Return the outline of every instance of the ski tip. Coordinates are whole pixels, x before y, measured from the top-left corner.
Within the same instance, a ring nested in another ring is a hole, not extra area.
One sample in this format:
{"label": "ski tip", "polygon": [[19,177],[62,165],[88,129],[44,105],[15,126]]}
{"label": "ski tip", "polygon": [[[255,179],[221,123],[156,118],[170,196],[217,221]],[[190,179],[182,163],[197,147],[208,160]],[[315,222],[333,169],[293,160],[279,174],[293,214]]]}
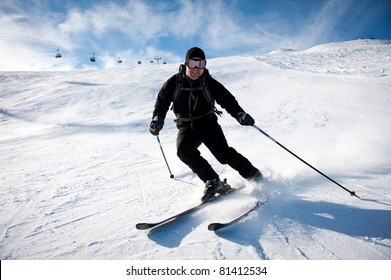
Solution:
{"label": "ski tip", "polygon": [[221,223],[212,223],[208,225],[208,230],[211,231],[215,231],[223,227]]}
{"label": "ski tip", "polygon": [[154,225],[147,223],[140,223],[136,224],[136,229],[141,230],[146,230],[152,228]]}

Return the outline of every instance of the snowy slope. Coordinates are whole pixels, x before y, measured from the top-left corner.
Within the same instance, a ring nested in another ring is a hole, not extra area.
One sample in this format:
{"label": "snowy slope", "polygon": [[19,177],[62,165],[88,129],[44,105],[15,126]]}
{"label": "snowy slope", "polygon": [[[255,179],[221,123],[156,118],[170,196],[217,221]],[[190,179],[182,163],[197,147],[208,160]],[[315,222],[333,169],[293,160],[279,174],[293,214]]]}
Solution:
{"label": "snowy slope", "polygon": [[[0,79],[0,234],[0,259],[310,259],[391,259],[391,90],[391,41],[358,40],[317,46],[306,51],[282,50],[256,57],[233,57],[208,60],[208,67],[212,75],[226,86],[237,98],[239,102],[256,120],[256,124],[285,146],[349,189],[354,190],[362,199],[355,198],[299,161],[251,127],[242,127],[226,113],[220,121],[230,144],[247,157],[268,177],[262,185],[246,183],[234,170],[220,164],[201,146],[202,153],[233,186],[247,185],[241,193],[164,227],[165,230],[137,231],[134,225],[139,222],[159,220],[198,203],[204,185],[176,156],[175,148],[176,128],[170,111],[160,138],[175,179],[170,178],[156,139],[147,131],[156,95],[165,80],[177,71],[178,65],[165,65],[120,70],[56,72],[0,72]],[[271,201],[242,222],[215,235],[206,229],[208,223],[227,220],[244,210],[252,201],[268,197]]]}

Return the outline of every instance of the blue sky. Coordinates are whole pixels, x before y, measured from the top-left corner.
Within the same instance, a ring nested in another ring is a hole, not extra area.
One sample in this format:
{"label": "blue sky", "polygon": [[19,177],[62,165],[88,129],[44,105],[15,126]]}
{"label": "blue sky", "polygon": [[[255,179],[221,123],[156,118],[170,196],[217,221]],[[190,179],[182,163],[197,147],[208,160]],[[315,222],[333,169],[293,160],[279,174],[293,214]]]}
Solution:
{"label": "blue sky", "polygon": [[[277,49],[286,48],[304,50],[319,44],[365,38],[391,39],[391,1],[385,0],[202,0],[119,0],[115,1],[69,0],[0,0],[0,71],[27,70],[65,70],[152,66],[150,60],[157,62],[153,57],[162,57],[158,62],[176,63],[182,62],[186,50],[193,46],[199,46],[205,50],[207,59],[235,55],[260,55]],[[63,57],[59,59],[54,58],[58,48]],[[88,60],[95,52],[96,62],[92,63]],[[117,64],[118,58],[122,60],[122,64]],[[137,65],[139,59],[144,63]]]}

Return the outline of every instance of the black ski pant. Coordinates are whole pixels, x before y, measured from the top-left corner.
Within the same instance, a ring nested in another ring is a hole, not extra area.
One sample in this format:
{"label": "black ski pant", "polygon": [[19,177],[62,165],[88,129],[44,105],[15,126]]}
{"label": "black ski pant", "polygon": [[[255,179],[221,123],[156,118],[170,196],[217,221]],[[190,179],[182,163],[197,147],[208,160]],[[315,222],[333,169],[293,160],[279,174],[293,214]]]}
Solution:
{"label": "black ski pant", "polygon": [[179,129],[177,137],[177,155],[185,164],[189,166],[192,171],[197,174],[200,179],[204,182],[218,178],[218,175],[207,161],[201,155],[198,149],[201,144],[203,143],[221,164],[227,164],[234,169],[238,171],[241,176],[245,178],[250,178],[255,175],[258,170],[251,164],[249,160],[239,153],[233,148],[228,146],[227,141],[219,124],[214,119],[208,119],[208,121],[203,121],[195,122],[191,127]]}

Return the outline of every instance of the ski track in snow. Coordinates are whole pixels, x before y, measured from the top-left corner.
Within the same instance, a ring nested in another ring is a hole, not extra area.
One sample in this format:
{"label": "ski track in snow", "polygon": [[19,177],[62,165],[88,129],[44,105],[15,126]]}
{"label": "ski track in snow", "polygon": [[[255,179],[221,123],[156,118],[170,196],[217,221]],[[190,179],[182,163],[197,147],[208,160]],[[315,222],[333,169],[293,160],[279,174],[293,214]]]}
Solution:
{"label": "ski track in snow", "polygon": [[[245,184],[246,188],[223,201],[214,203],[193,214],[149,231],[137,231],[134,225],[139,222],[159,220],[198,204],[204,185],[176,156],[175,144],[176,130],[170,110],[160,136],[165,154],[175,178],[171,180],[156,139],[147,132],[156,95],[165,80],[177,71],[178,64],[117,70],[54,72],[0,72],[0,191],[0,259],[266,259],[327,259],[391,259],[391,149],[389,145],[391,117],[391,41],[359,40],[317,46],[305,51],[281,50],[255,57],[233,57],[208,60],[208,67],[213,77],[221,82],[235,95],[242,107],[255,118],[256,124],[281,143],[343,185],[355,191],[362,199],[353,197],[303,164],[252,128],[240,126],[226,111],[219,122],[223,127],[229,144],[250,159],[267,177],[260,185],[247,183],[229,167],[220,165],[202,145],[200,150],[220,175],[235,187]],[[257,199],[270,199],[268,203],[235,225],[215,233],[207,231],[208,223],[228,221],[249,207]]]}

